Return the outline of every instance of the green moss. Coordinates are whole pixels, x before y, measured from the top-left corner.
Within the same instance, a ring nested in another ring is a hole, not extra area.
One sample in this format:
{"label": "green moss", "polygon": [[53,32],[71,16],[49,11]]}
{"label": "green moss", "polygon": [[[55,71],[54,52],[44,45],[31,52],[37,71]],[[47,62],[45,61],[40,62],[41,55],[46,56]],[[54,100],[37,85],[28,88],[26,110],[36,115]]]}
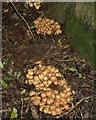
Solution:
{"label": "green moss", "polygon": [[68,36],[71,38],[71,43],[86,60],[87,61],[93,65],[94,65],[94,56],[95,58],[94,53],[94,45],[93,47],[94,39],[94,32],[93,30],[88,28],[87,26],[82,23],[83,22],[79,20],[81,19],[77,19],[74,14],[70,13],[72,14],[68,14],[66,21],[65,28],[65,32],[67,35]]}

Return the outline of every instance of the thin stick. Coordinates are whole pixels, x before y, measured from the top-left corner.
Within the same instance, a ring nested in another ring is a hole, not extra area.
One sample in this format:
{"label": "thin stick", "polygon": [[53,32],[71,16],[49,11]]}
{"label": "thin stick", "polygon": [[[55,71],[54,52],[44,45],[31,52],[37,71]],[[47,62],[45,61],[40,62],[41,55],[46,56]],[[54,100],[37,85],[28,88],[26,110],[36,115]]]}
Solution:
{"label": "thin stick", "polygon": [[67,60],[62,60],[57,58],[53,58],[56,60],[60,62],[63,62]]}
{"label": "thin stick", "polygon": [[92,79],[96,80],[96,78],[89,75],[87,75],[83,73],[83,75]]}
{"label": "thin stick", "polygon": [[9,2],[13,8],[19,16],[24,22],[27,27],[32,38],[34,39],[34,36],[32,32],[30,27],[25,19],[19,12],[13,3],[9,1]]}
{"label": "thin stick", "polygon": [[94,97],[95,95],[94,96],[90,96],[82,98],[80,101],[79,100],[75,106],[73,106],[73,108],[71,110],[66,113],[67,114],[68,114],[80,104],[85,100],[87,100]]}
{"label": "thin stick", "polygon": [[23,114],[23,99],[21,97],[21,105],[22,103],[21,110],[21,120],[22,120]]}
{"label": "thin stick", "polygon": [[31,101],[31,99],[30,99],[26,108],[25,112],[23,113],[28,113],[30,107]]}
{"label": "thin stick", "polygon": [[10,108],[3,110],[4,109],[0,110],[0,113],[9,112],[11,112],[11,109]]}
{"label": "thin stick", "polygon": [[40,119],[39,115],[37,111],[37,108],[33,105],[31,105],[31,113],[34,119],[35,117],[35,120],[41,120],[41,117]]}
{"label": "thin stick", "polygon": [[76,103],[76,105],[71,108],[68,112],[64,113],[59,116],[58,116],[55,118],[59,118],[70,113],[72,111],[80,104],[85,100],[87,100],[91,98],[95,97],[95,94],[94,96],[90,96],[82,98],[81,100]]}

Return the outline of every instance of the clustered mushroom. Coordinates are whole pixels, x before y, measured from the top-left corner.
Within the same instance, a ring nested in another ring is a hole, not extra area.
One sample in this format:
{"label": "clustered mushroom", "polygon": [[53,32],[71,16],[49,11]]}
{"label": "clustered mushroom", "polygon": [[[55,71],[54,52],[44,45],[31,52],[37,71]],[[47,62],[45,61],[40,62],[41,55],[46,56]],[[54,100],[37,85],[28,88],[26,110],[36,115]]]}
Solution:
{"label": "clustered mushroom", "polygon": [[[70,86],[68,85],[66,80],[59,71],[58,69],[53,66],[47,65],[48,66],[42,65],[38,66],[37,66],[32,69],[29,69],[26,75],[27,78],[26,83],[31,85],[34,84],[34,85],[36,89],[37,90],[31,90],[29,93],[29,95],[31,99],[33,104],[37,106],[39,106],[39,111],[44,112],[46,114],[53,115],[51,116],[56,116],[62,114],[63,112],[67,112],[73,105],[73,97],[74,91],[72,91]],[[53,89],[52,86],[53,85],[58,88],[59,85],[62,89],[61,91],[58,89]]]}
{"label": "clustered mushroom", "polygon": [[39,17],[35,20],[34,21],[34,25],[36,29],[37,34],[41,34],[45,36],[46,35],[56,34],[54,35],[58,34],[57,35],[62,33],[61,28],[61,27],[58,22],[56,22],[53,20],[46,17],[43,18]]}
{"label": "clustered mushroom", "polygon": [[27,4],[31,7],[36,7],[34,8],[39,9],[41,6],[41,2],[38,0],[35,2],[32,0],[28,0]]}

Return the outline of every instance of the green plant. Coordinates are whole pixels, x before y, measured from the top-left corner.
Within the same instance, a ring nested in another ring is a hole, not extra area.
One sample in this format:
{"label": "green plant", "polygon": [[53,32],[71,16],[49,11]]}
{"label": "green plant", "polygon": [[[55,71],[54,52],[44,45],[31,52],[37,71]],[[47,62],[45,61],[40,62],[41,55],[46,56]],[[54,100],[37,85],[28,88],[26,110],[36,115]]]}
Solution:
{"label": "green plant", "polygon": [[[3,87],[8,87],[7,82],[8,81],[12,80],[12,78],[10,77],[5,77],[2,79],[0,79],[0,83],[1,83]],[[0,59],[0,69],[2,69],[4,65],[1,61]],[[0,76],[2,76],[1,73]]]}
{"label": "green plant", "polygon": [[10,119],[13,119],[17,118],[18,114],[17,113],[17,109],[14,107],[12,111]]}
{"label": "green plant", "polygon": [[12,71],[14,70],[10,68],[7,72],[11,77],[18,79],[21,75],[21,71]]}
{"label": "green plant", "polygon": [[[2,78],[2,75],[0,73],[1,79],[0,77],[0,82],[3,87],[8,87],[8,86],[7,82],[13,79],[14,78],[18,79],[21,75],[21,71],[12,71],[14,70],[10,68],[7,72],[7,74],[10,76]],[[0,59],[0,69],[3,69],[5,64],[7,64],[6,60],[3,61],[3,63]]]}

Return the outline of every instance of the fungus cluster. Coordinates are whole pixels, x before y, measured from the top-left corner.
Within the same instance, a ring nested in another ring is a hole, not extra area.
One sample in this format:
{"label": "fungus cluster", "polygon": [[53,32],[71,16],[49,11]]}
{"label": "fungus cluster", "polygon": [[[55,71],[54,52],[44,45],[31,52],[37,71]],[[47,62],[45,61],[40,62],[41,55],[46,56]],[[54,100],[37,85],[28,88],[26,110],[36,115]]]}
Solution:
{"label": "fungus cluster", "polygon": [[53,66],[48,65],[46,66],[37,66],[33,68],[35,69],[29,69],[26,75],[27,78],[26,83],[32,85],[33,83],[36,89],[29,92],[29,95],[31,99],[33,104],[37,106],[39,106],[39,111],[43,112],[50,115],[55,116],[62,114],[63,112],[67,112],[73,105],[73,96],[74,92],[72,91],[70,86],[68,85],[66,80],[62,77],[62,75],[59,71],[58,69]]}
{"label": "fungus cluster", "polygon": [[56,22],[53,20],[46,17],[43,18],[39,17],[35,20],[34,21],[34,25],[36,29],[37,34],[47,35],[56,34],[57,34],[57,35],[62,33],[61,28],[61,27],[58,22]]}
{"label": "fungus cluster", "polygon": [[39,9],[41,6],[41,2],[39,2],[39,0],[37,2],[31,1],[33,0],[28,0],[27,4],[31,7],[36,7],[34,8]]}

